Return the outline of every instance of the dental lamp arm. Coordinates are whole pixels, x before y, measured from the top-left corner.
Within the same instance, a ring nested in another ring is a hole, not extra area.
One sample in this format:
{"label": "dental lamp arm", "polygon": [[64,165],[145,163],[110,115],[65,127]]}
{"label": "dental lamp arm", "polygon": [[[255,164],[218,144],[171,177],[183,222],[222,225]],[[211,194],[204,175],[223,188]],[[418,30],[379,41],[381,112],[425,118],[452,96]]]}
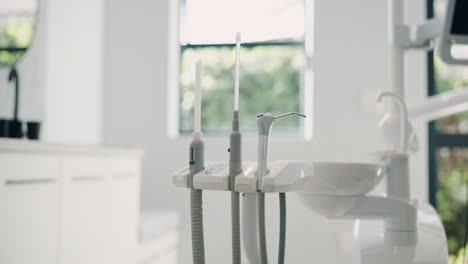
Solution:
{"label": "dental lamp arm", "polygon": [[399,48],[406,49],[418,49],[430,47],[433,40],[442,34],[444,23],[441,19],[430,19],[425,23],[413,26],[401,24],[394,25],[394,29],[395,43]]}
{"label": "dental lamp arm", "polygon": [[423,103],[415,107],[409,108],[409,115],[411,119],[417,119],[425,121],[431,121],[458,113],[463,112],[468,110],[468,87],[465,87],[450,91],[437,95],[433,96],[429,98]]}

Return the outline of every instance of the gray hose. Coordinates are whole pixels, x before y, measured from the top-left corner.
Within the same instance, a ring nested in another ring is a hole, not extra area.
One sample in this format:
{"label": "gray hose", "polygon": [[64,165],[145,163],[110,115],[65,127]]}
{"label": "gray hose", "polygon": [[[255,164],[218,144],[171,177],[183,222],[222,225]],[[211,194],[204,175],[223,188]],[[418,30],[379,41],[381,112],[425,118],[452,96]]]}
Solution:
{"label": "gray hose", "polygon": [[280,226],[279,241],[278,260],[278,264],[284,264],[285,254],[286,234],[286,198],[285,193],[279,193],[279,197],[280,217]]}
{"label": "gray hose", "polygon": [[189,181],[189,188],[191,188],[190,198],[191,216],[192,245],[193,263],[196,264],[204,264],[205,262],[204,244],[203,225],[202,191],[194,189],[193,182],[193,178],[195,174],[203,170],[204,170],[204,143],[200,135],[194,133],[194,136],[190,145],[189,154],[189,168],[190,172]]}
{"label": "gray hose", "polygon": [[240,231],[240,212],[239,193],[232,190],[231,195],[231,200],[232,234],[232,263],[235,264],[240,264],[241,262],[241,254]]}
{"label": "gray hose", "polygon": [[231,212],[232,234],[232,264],[241,264],[240,222],[240,216],[239,193],[235,191],[235,180],[236,176],[242,172],[242,138],[241,134],[239,130],[239,113],[236,109],[233,113],[232,127],[232,131],[230,135],[229,162],[229,187],[231,191]]}
{"label": "gray hose", "polygon": [[192,244],[193,264],[205,264],[204,244],[203,221],[202,195],[202,190],[191,189],[191,194],[190,198],[191,202],[191,217],[192,239]]}
{"label": "gray hose", "polygon": [[267,264],[268,262],[267,249],[266,234],[265,215],[265,194],[261,192],[260,192],[258,196],[258,217],[259,235],[260,257],[261,264]]}

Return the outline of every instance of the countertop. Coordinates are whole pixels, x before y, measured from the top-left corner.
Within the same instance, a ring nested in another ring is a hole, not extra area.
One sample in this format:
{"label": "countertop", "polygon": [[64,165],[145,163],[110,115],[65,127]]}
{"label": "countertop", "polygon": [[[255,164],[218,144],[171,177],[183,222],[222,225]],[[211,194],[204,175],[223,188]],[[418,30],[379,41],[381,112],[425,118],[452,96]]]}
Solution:
{"label": "countertop", "polygon": [[137,147],[115,146],[91,145],[49,143],[40,141],[36,141],[24,139],[18,139],[0,138],[0,153],[16,153],[61,155],[65,154],[74,155],[86,155],[109,156],[120,156],[127,157],[142,158],[143,154],[144,154],[142,149]]}

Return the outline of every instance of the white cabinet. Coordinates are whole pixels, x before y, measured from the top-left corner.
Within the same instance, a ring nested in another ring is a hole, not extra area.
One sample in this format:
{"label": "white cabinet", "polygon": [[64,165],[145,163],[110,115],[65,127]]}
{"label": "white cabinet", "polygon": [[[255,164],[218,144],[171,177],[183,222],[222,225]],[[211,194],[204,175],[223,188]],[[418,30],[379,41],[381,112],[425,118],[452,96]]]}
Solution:
{"label": "white cabinet", "polygon": [[34,150],[29,152],[25,144],[20,145],[24,151],[4,151],[0,139],[0,264],[137,264],[139,213],[140,154],[134,152],[128,153],[121,151],[116,154],[111,150],[84,149],[60,151],[56,147],[44,152],[39,144],[33,146]]}
{"label": "white cabinet", "polygon": [[136,251],[138,243],[139,187],[139,164],[138,160],[100,159],[78,158],[64,160],[64,169],[63,199],[61,204],[62,212],[61,243],[61,251],[60,263],[69,264],[123,264],[136,263]]}
{"label": "white cabinet", "polygon": [[139,225],[139,219],[134,215],[139,215],[139,179],[138,181],[139,170],[138,163],[134,161],[127,162],[123,161],[116,161],[109,167],[114,169],[111,174],[111,179],[108,186],[108,213],[109,219],[108,231],[108,263],[117,264],[123,264],[134,263],[137,258],[138,234],[135,230]]}
{"label": "white cabinet", "polygon": [[59,186],[58,182],[59,166],[59,160],[51,157],[37,157],[25,155],[6,155],[0,154],[1,179],[0,192],[0,263],[11,264],[25,264],[29,263],[40,264],[50,264],[57,263],[57,247],[59,216],[58,202],[59,198]]}
{"label": "white cabinet", "polygon": [[102,169],[106,167],[98,160],[81,158],[83,159],[70,158],[64,160],[63,171],[63,189],[61,203],[62,218],[60,232],[60,263],[69,264],[103,264],[108,263],[106,258],[107,226],[107,186],[108,176]]}

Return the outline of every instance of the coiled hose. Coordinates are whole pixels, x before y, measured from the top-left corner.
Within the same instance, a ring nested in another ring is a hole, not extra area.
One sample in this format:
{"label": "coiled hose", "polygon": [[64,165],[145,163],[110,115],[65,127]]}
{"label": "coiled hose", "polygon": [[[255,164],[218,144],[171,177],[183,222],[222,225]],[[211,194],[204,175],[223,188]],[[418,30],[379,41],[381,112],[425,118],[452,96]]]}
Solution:
{"label": "coiled hose", "polygon": [[203,221],[202,195],[202,190],[191,189],[190,197],[191,205],[191,217],[192,239],[192,244],[193,264],[205,264],[204,244]]}
{"label": "coiled hose", "polygon": [[268,262],[267,249],[266,234],[265,215],[265,194],[261,192],[258,195],[258,214],[259,236],[260,256],[260,260],[261,264],[267,264]]}
{"label": "coiled hose", "polygon": [[239,193],[232,190],[231,195],[231,205],[232,239],[232,263],[235,264],[241,264],[241,253],[240,230],[240,210]]}
{"label": "coiled hose", "polygon": [[280,228],[279,239],[278,260],[278,264],[284,264],[285,255],[286,235],[286,197],[285,193],[279,193],[279,197],[280,217]]}
{"label": "coiled hose", "polygon": [[[259,234],[260,258],[261,264],[268,264],[267,248],[266,235],[265,212],[265,193],[259,193],[258,200],[258,214]],[[278,251],[278,264],[284,264],[285,258],[286,232],[286,197],[285,193],[280,193],[279,196],[280,218],[279,246]]]}

